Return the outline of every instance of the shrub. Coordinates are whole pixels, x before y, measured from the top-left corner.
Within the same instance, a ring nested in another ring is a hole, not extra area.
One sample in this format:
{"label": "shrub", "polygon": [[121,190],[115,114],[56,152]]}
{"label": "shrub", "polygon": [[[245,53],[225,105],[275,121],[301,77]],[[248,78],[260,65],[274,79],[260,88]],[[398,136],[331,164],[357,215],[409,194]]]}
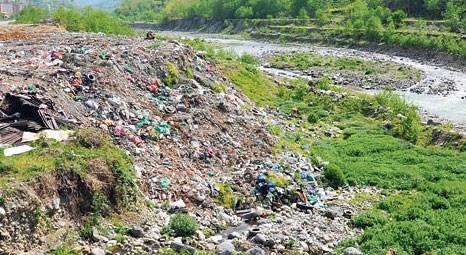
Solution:
{"label": "shrub", "polygon": [[317,114],[313,112],[312,112],[308,115],[307,120],[308,122],[313,124],[318,122],[320,118],[321,117]]}
{"label": "shrub", "polygon": [[216,83],[212,88],[212,90],[216,93],[225,93],[227,91],[227,87],[224,84],[220,83]]}
{"label": "shrub", "polygon": [[163,80],[164,83],[169,87],[171,87],[178,83],[179,79],[180,73],[177,66],[174,64],[170,62],[168,63],[167,64],[167,71]]}
{"label": "shrub", "polygon": [[105,145],[109,144],[109,139],[101,130],[93,128],[88,128],[90,129],[81,129],[77,131],[75,137],[78,144],[86,148],[100,148]]}
{"label": "shrub", "polygon": [[346,180],[342,170],[341,169],[338,165],[333,164],[329,164],[325,169],[323,173],[326,183],[330,186],[334,188],[337,188],[345,185],[346,184]]}
{"label": "shrub", "polygon": [[360,228],[364,228],[371,227],[378,224],[383,225],[387,223],[388,221],[387,217],[382,211],[378,210],[371,210],[362,213],[356,216],[352,219],[354,225]]}
{"label": "shrub", "polygon": [[168,230],[171,235],[185,237],[191,236],[195,234],[198,228],[198,226],[196,220],[192,217],[186,214],[175,214],[175,215],[171,217],[168,227]]}
{"label": "shrub", "polygon": [[47,13],[44,9],[37,7],[31,6],[22,10],[19,14],[16,19],[16,23],[23,24],[37,24],[41,22],[45,17]]}
{"label": "shrub", "polygon": [[101,32],[106,34],[129,35],[134,34],[134,31],[126,24],[117,17],[107,12],[87,7],[80,12],[62,7],[55,11],[52,15],[55,20],[56,21],[61,24],[69,31],[80,32],[78,31],[93,32]]}
{"label": "shrub", "polygon": [[240,60],[241,63],[243,63],[251,65],[256,65],[260,63],[258,59],[254,56],[250,54],[249,54],[246,53],[242,55],[239,60]]}

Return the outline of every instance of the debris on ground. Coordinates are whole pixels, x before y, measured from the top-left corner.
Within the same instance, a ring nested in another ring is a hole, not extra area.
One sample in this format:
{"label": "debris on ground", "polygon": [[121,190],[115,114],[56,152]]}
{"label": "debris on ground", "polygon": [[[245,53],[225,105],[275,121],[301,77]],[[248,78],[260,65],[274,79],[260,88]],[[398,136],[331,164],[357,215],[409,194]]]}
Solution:
{"label": "debris on ground", "polygon": [[[145,219],[138,228],[134,228],[123,243],[118,243],[116,229],[111,227],[106,237],[93,230],[91,240],[80,241],[82,251],[111,250],[124,254],[148,253],[163,247],[171,247],[175,249],[232,251],[234,247],[224,239],[229,235],[242,250],[265,250],[281,254],[293,243],[299,244],[298,250],[328,253],[340,242],[359,233],[350,227],[350,215],[361,209],[350,205],[349,199],[364,189],[350,188],[338,191],[317,184],[325,164],[313,164],[309,158],[287,151],[277,154],[272,151],[277,139],[266,129],[275,114],[255,107],[205,56],[175,41],[166,42],[155,48],[144,38],[109,37],[98,34],[62,33],[43,40],[34,40],[30,43],[10,42],[0,50],[0,81],[2,88],[0,95],[0,144],[17,146],[4,150],[5,155],[12,155],[33,149],[22,144],[44,137],[61,141],[69,139],[69,129],[89,127],[98,128],[112,137],[113,142],[133,156],[140,189],[151,203],[168,205],[165,210],[159,208],[146,211],[137,216]],[[4,217],[0,219],[0,252],[33,251],[41,249],[41,244],[28,242],[30,236],[14,233],[15,240],[8,238],[8,233],[16,230],[12,227],[21,224],[14,216],[16,211],[26,204],[12,206],[7,198]],[[180,239],[161,235],[162,227],[168,223],[170,213],[188,213],[197,219],[201,231],[212,231],[215,235],[207,238],[203,232],[193,239]],[[59,200],[46,207],[50,214],[65,210],[64,201]],[[220,83],[226,87],[225,93],[217,93],[214,88]],[[49,245],[54,243],[45,236],[41,240]],[[68,224],[54,222],[55,229]],[[338,212],[329,214],[330,209]]]}

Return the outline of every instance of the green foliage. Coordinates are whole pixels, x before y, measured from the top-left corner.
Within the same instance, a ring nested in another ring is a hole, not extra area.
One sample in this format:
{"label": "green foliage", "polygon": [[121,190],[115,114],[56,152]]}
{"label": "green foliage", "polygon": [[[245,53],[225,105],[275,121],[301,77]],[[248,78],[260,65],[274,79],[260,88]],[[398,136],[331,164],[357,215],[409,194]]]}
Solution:
{"label": "green foliage", "polygon": [[304,7],[302,8],[301,8],[297,17],[298,21],[298,24],[303,25],[304,25],[308,22],[309,18],[307,11]]}
{"label": "green foliage", "polygon": [[227,92],[227,88],[226,85],[225,85],[221,83],[216,83],[212,88],[212,90],[216,93],[223,93]]}
{"label": "green foliage", "polygon": [[133,21],[149,21],[151,22],[161,20],[162,16],[160,12],[163,6],[163,2],[159,0],[125,0],[114,10],[115,14],[122,18],[126,20]]}
{"label": "green foliage", "polygon": [[55,11],[52,15],[55,20],[56,21],[64,26],[68,31],[81,32],[100,32],[108,34],[123,35],[133,35],[134,31],[126,24],[117,17],[107,12],[101,10],[97,10],[90,7],[85,7],[82,11],[78,12],[78,11],[61,7]]}
{"label": "green foliage", "polygon": [[168,62],[166,66],[167,66],[167,70],[164,79],[163,77],[163,81],[168,87],[172,87],[177,84],[180,78],[180,72],[178,68],[174,63]]}
{"label": "green foliage", "polygon": [[39,7],[29,6],[21,11],[16,18],[16,23],[23,24],[37,24],[43,21],[47,14],[46,10],[43,9]]}
{"label": "green foliage", "polygon": [[242,65],[234,61],[221,61],[218,66],[222,69],[226,76],[233,82],[236,87],[241,89],[243,93],[259,106],[269,106],[274,105],[276,96],[278,92],[278,88],[276,84],[275,84],[263,74],[261,72],[257,72],[257,69],[253,68],[249,65]]}
{"label": "green foliage", "polygon": [[235,209],[240,201],[240,197],[236,195],[235,195],[230,185],[226,183],[220,183],[216,185],[216,187],[219,192],[218,201],[223,207],[228,208]]}
{"label": "green foliage", "polygon": [[326,183],[330,186],[334,188],[338,188],[343,186],[346,184],[346,180],[342,170],[341,169],[338,165],[334,164],[329,164],[325,169],[323,173],[324,179]]}
{"label": "green foliage", "polygon": [[179,237],[187,237],[195,235],[198,228],[198,226],[196,220],[192,217],[186,214],[174,214],[176,215],[172,216],[168,225],[167,228],[170,234]]}
{"label": "green foliage", "polygon": [[379,41],[381,38],[383,34],[384,28],[381,21],[379,17],[373,16],[369,18],[369,19],[367,22],[367,31],[366,31],[368,39],[372,41]]}
{"label": "green foliage", "polygon": [[309,114],[307,118],[307,121],[312,124],[314,124],[318,122],[320,118],[320,116],[316,113],[313,112],[309,113]]}
{"label": "green foliage", "polygon": [[61,245],[49,253],[51,255],[77,255],[80,253],[76,251],[75,251],[67,245]]}
{"label": "green foliage", "polygon": [[[402,79],[411,76],[416,76],[420,75],[419,71],[402,66],[397,64],[363,60],[357,58],[341,57],[326,56],[310,53],[304,53],[300,54],[288,54],[273,56],[269,61],[273,64],[280,67],[293,67],[302,70],[307,70],[311,68],[324,68],[331,72],[336,72],[342,70],[351,71],[363,75],[369,75],[369,74],[393,78],[394,77]],[[323,77],[318,82],[316,86],[320,89],[329,90],[331,81],[328,77]]]}
{"label": "green foliage", "polygon": [[250,54],[244,53],[246,54],[241,55],[241,58],[240,56],[239,61],[243,64],[256,65],[260,64],[260,61],[254,56]]}
{"label": "green foliage", "polygon": [[378,94],[377,94],[375,98],[379,105],[390,108],[390,110],[383,114],[383,118],[392,122],[393,127],[392,129],[395,135],[403,138],[407,140],[416,143],[420,135],[422,127],[421,120],[416,107],[410,105],[404,100],[394,93],[392,92],[383,92]]}
{"label": "green foliage", "polygon": [[367,211],[359,214],[359,215],[353,217],[352,221],[355,226],[361,228],[365,228],[372,227],[376,225],[383,225],[387,223],[388,223],[388,219],[386,215],[383,211],[374,209],[374,210]]}

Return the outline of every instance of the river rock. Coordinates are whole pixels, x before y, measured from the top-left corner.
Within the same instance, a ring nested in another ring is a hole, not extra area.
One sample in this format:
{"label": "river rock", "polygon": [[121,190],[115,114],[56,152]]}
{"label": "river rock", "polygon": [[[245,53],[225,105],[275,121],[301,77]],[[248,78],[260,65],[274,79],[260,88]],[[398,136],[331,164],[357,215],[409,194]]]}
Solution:
{"label": "river rock", "polygon": [[181,242],[173,242],[170,244],[170,248],[178,252],[184,250],[190,253],[190,254],[194,254],[196,253],[196,249],[194,247],[180,243]]}
{"label": "river rock", "polygon": [[130,230],[129,232],[130,236],[136,238],[140,238],[144,237],[145,233],[144,235],[144,230],[139,226],[133,226]]}
{"label": "river rock", "polygon": [[233,232],[229,234],[228,235],[228,239],[233,239],[240,238],[241,236],[238,232],[234,231],[236,232]]}
{"label": "river rock", "polygon": [[267,237],[266,239],[265,235],[259,233],[258,235],[257,233],[257,235],[253,237],[252,241],[255,243],[260,244],[265,244],[267,240]]}
{"label": "river rock", "polygon": [[264,255],[267,253],[264,250],[259,247],[255,247],[251,249],[246,252],[250,255]]}
{"label": "river rock", "polygon": [[217,255],[230,255],[234,253],[235,251],[235,247],[231,241],[227,240],[218,245],[216,249],[217,251]]}
{"label": "river rock", "polygon": [[104,255],[106,254],[104,250],[98,247],[94,247],[96,248],[92,248],[90,254],[93,255]]}
{"label": "river rock", "polygon": [[349,247],[345,249],[343,255],[362,255],[363,253],[359,250],[357,248],[351,247]]}

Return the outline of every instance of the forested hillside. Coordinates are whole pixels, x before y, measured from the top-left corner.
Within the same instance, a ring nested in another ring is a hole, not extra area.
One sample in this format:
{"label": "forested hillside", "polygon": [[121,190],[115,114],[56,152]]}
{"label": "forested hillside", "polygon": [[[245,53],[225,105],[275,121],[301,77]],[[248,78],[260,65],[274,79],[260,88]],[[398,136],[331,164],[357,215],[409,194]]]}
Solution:
{"label": "forested hillside", "polygon": [[323,0],[213,0],[201,0],[197,1],[187,0],[169,0],[163,11],[166,18],[170,19],[192,17],[203,17],[215,19],[256,18],[315,18],[325,23],[333,14],[344,14],[346,22],[352,22],[356,19],[356,26],[372,18],[372,22],[377,23],[374,19],[378,19],[385,24],[395,23],[398,27],[401,21],[408,17],[412,17],[428,19],[445,19],[451,30],[458,31],[465,28],[466,24],[466,1],[462,0],[362,0],[355,1],[349,0],[335,0],[331,1]]}

